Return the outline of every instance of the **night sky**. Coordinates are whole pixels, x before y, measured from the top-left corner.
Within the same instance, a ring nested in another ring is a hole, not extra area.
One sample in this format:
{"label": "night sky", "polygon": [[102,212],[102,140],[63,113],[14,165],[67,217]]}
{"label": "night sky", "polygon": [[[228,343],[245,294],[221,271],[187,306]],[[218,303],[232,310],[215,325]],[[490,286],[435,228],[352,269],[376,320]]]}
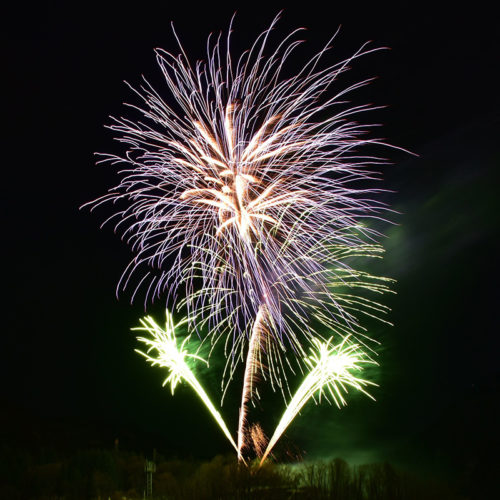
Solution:
{"label": "night sky", "polygon": [[[115,287],[132,254],[109,225],[99,229],[112,207],[91,213],[78,207],[101,195],[118,181],[112,166],[95,166],[94,152],[118,151],[110,132],[103,127],[112,115],[126,114],[122,102],[137,102],[123,81],[138,84],[143,73],[160,92],[163,87],[153,48],[177,49],[170,28],[171,20],[192,59],[203,58],[207,34],[226,29],[236,9],[234,47],[245,49],[270,22],[281,6],[234,5],[145,2],[98,5],[44,2],[43,7],[24,6],[9,13],[2,36],[4,93],[2,228],[3,289],[1,401],[4,437],[28,444],[63,435],[68,447],[86,434],[111,443],[115,437],[148,453],[153,445],[166,455],[205,458],[232,451],[191,390],[180,387],[173,398],[161,385],[165,374],[148,366],[133,350],[138,347],[131,329],[145,312],[141,299],[130,306],[130,294],[115,295]],[[394,224],[382,226],[387,258],[375,270],[396,279],[395,294],[385,297],[395,326],[371,325],[375,337],[382,341],[375,402],[355,395],[347,408],[308,406],[287,433],[280,450],[310,458],[343,457],[355,463],[389,460],[403,466],[460,475],[480,464],[492,464],[497,434],[498,334],[498,226],[499,146],[499,42],[490,12],[425,9],[419,1],[394,7],[334,6],[328,9],[307,1],[299,8],[286,8],[277,29],[282,34],[304,25],[307,42],[292,60],[298,69],[342,25],[327,62],[336,62],[352,54],[365,40],[389,49],[357,59],[342,84],[376,76],[374,83],[351,94],[352,103],[386,105],[365,120],[384,124],[374,132],[392,144],[415,153],[386,149],[382,152],[393,162],[383,169],[383,187],[393,192],[380,195],[396,212],[389,217]],[[284,405],[280,398],[270,395],[255,412],[269,434]],[[231,429],[236,427],[238,392],[233,392],[222,410]],[[202,378],[217,401],[218,380],[211,372]],[[163,318],[163,303],[148,304],[147,313]]]}

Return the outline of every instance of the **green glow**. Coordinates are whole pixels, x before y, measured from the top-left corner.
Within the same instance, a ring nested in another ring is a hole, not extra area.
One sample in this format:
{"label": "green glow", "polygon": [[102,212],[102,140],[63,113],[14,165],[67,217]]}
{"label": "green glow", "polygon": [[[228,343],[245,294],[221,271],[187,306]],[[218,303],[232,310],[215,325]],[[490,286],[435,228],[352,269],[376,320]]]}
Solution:
{"label": "green glow", "polygon": [[[147,316],[140,320],[142,327],[135,328],[132,330],[146,331],[151,334],[152,338],[137,337],[137,339],[148,346],[147,352],[143,352],[136,349],[136,351],[143,356],[154,366],[159,366],[169,369],[169,376],[164,381],[163,386],[170,383],[172,395],[174,394],[175,388],[182,379],[193,388],[214,418],[223,432],[237,452],[238,448],[229,431],[222,417],[211,401],[203,388],[189,367],[186,361],[187,358],[196,359],[207,363],[200,357],[187,351],[186,346],[190,336],[186,337],[178,348],[175,334],[175,327],[187,322],[184,320],[176,325],[174,324],[172,314],[166,309],[166,320],[165,329],[162,329],[154,320],[151,316]],[[150,351],[156,351],[157,355],[154,357],[150,355]]]}
{"label": "green glow", "polygon": [[338,407],[347,405],[343,393],[347,393],[347,386],[353,387],[364,393],[372,399],[375,399],[363,388],[367,385],[377,385],[371,382],[354,376],[351,372],[362,370],[362,364],[376,364],[373,360],[367,359],[365,354],[360,350],[359,345],[349,343],[349,335],[339,344],[331,347],[332,337],[326,343],[318,339],[312,339],[315,348],[311,348],[311,354],[304,361],[311,369],[293,397],[283,415],[259,463],[262,464],[283,433],[310,398],[318,392],[320,402],[324,393],[327,400],[329,395]]}

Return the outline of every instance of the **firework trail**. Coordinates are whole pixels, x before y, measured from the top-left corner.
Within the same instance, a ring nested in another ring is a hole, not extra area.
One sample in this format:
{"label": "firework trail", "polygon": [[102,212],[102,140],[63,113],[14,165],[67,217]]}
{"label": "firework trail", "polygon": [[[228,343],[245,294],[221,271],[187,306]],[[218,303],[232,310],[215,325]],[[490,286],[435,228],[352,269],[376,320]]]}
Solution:
{"label": "firework trail", "polygon": [[[134,328],[133,330],[147,331],[151,336],[151,338],[138,337],[138,340],[149,346],[146,352],[135,350],[140,354],[146,358],[152,365],[167,368],[170,372],[168,377],[164,381],[163,386],[170,383],[172,395],[174,394],[175,388],[182,379],[191,386],[203,402],[220,427],[223,432],[237,452],[239,451],[222,417],[215,407],[199,382],[186,362],[186,357],[207,362],[200,357],[194,354],[189,353],[185,348],[186,343],[190,340],[188,335],[179,347],[175,335],[175,328],[183,323],[174,324],[172,315],[167,311],[166,314],[166,325],[164,330],[149,316],[140,320],[142,327]],[[151,356],[150,351],[156,351],[156,356]]]}
{"label": "firework trail", "polygon": [[255,320],[250,338],[245,368],[241,402],[239,414],[238,437],[238,459],[242,460],[242,451],[246,444],[245,441],[246,407],[253,394],[254,380],[257,374],[261,368],[259,360],[262,350],[265,345],[263,341],[263,337],[269,334],[266,325],[266,318],[267,312],[265,306],[261,306],[258,312]]}
{"label": "firework trail", "polygon": [[325,342],[314,340],[315,348],[305,362],[311,369],[288,405],[260,461],[261,466],[283,433],[310,398],[319,392],[319,401],[327,388],[328,393],[338,407],[345,405],[346,401],[342,393],[347,393],[347,386],[353,387],[374,399],[363,387],[376,384],[354,376],[351,372],[362,370],[362,364],[375,363],[366,357],[357,344],[348,343],[349,337],[346,337],[339,345],[331,346],[332,338]]}

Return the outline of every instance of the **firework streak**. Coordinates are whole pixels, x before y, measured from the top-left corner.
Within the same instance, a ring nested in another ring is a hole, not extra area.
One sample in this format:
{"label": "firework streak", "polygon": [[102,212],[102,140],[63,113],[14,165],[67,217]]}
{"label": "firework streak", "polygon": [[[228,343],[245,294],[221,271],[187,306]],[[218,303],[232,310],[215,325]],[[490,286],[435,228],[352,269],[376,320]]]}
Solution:
{"label": "firework streak", "polygon": [[266,306],[261,306],[259,310],[253,326],[248,348],[242,393],[242,397],[239,415],[238,436],[238,459],[242,460],[242,451],[245,444],[246,407],[249,401],[252,397],[255,378],[260,368],[259,355],[263,346],[262,338],[268,333],[265,324],[266,310]]}
{"label": "firework streak", "polygon": [[[198,395],[216,421],[223,432],[237,452],[239,451],[222,417],[211,401],[203,388],[184,359],[189,358],[205,361],[197,355],[188,353],[185,349],[185,345],[189,340],[189,336],[185,338],[180,347],[177,347],[177,343],[175,335],[175,325],[174,325],[172,316],[167,310],[166,326],[164,330],[149,316],[144,318],[140,321],[143,326],[133,330],[139,330],[146,331],[151,334],[152,338],[139,337],[138,340],[146,344],[148,348],[146,353],[139,350],[135,351],[143,356],[154,366],[160,366],[168,369],[170,372],[169,376],[164,380],[163,386],[170,383],[172,394],[174,394],[175,388],[178,383],[183,380],[191,386]],[[157,357],[152,357],[149,353],[153,350],[157,350]]]}
{"label": "firework streak", "polygon": [[348,343],[349,338],[347,336],[341,343],[335,346],[330,345],[332,338],[325,342],[318,341],[314,342],[316,348],[305,362],[311,369],[290,402],[279,423],[259,463],[263,463],[283,433],[310,398],[318,391],[320,402],[324,391],[328,388],[328,394],[339,408],[347,403],[341,391],[347,393],[347,386],[351,386],[373,398],[364,388],[367,385],[376,385],[371,382],[354,376],[351,372],[360,370],[363,363],[375,363],[365,357],[358,345]]}

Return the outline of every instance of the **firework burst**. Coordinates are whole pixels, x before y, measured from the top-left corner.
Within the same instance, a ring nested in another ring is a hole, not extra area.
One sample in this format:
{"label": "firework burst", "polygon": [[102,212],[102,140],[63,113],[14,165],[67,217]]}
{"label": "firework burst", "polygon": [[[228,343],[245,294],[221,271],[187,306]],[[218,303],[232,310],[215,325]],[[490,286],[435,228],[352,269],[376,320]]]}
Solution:
{"label": "firework burst", "polygon": [[[125,165],[120,184],[93,204],[128,200],[128,206],[113,217],[136,253],[118,287],[127,287],[136,273],[148,299],[165,294],[170,305],[187,305],[189,318],[205,321],[212,336],[231,331],[232,360],[248,335],[260,307],[265,304],[273,327],[271,334],[277,351],[291,350],[304,356],[304,351],[294,324],[299,322],[305,335],[309,332],[305,304],[310,298],[327,305],[335,322],[350,326],[358,323],[334,297],[328,285],[339,277],[332,267],[349,269],[330,249],[335,245],[359,251],[374,232],[361,224],[360,218],[377,216],[383,206],[370,198],[372,190],[355,188],[355,182],[374,177],[370,166],[381,161],[359,155],[358,148],[376,140],[363,138],[367,127],[351,121],[352,117],[371,108],[365,105],[339,110],[345,95],[368,81],[328,93],[353,59],[377,49],[362,48],[350,59],[319,70],[318,65],[328,46],[307,62],[297,76],[280,79],[286,60],[300,43],[292,32],[267,59],[263,55],[269,44],[268,39],[277,19],[235,63],[224,51],[222,37],[208,43],[207,61],[191,66],[183,49],[178,57],[158,48],[156,58],[173,99],[166,100],[146,82],[136,91],[144,106],[132,106],[146,118],[146,122],[117,118],[110,127],[128,148],[124,156],[104,155],[103,161]],[[179,302],[177,293],[182,283],[185,287],[185,299]]]}
{"label": "firework burst", "polygon": [[[145,81],[135,92],[143,104],[130,106],[143,117],[138,121],[117,117],[109,127],[126,149],[124,155],[103,155],[102,161],[123,165],[120,183],[92,205],[110,202],[122,208],[111,217],[136,254],[123,275],[118,288],[143,289],[146,301],[165,296],[167,307],[181,309],[190,328],[214,343],[225,338],[227,364],[222,381],[223,397],[240,361],[245,364],[237,447],[239,458],[245,445],[246,407],[256,392],[252,389],[258,376],[270,381],[272,387],[287,395],[286,374],[293,370],[291,359],[308,369],[307,344],[322,346],[313,325],[319,322],[341,338],[351,335],[370,350],[369,338],[357,317],[362,314],[379,317],[387,308],[355,293],[359,288],[380,294],[388,290],[388,280],[354,270],[349,263],[356,257],[379,257],[383,249],[373,242],[378,234],[361,220],[379,217],[385,206],[371,198],[376,189],[366,189],[367,180],[376,179],[372,167],[384,162],[359,152],[364,145],[381,143],[365,136],[370,126],[354,122],[354,117],[373,108],[365,106],[346,107],[345,95],[369,82],[363,81],[340,90],[336,81],[354,59],[376,50],[363,45],[350,59],[320,68],[334,38],[293,76],[285,76],[288,58],[301,43],[296,29],[273,48],[272,33],[278,17],[237,60],[230,56],[230,34],[208,39],[206,60],[191,64],[176,34],[180,52],[179,56],[157,48],[156,57],[169,92],[167,98]],[[189,381],[188,374],[178,374],[170,361],[172,390],[179,376]],[[158,332],[151,322],[144,326]]]}

